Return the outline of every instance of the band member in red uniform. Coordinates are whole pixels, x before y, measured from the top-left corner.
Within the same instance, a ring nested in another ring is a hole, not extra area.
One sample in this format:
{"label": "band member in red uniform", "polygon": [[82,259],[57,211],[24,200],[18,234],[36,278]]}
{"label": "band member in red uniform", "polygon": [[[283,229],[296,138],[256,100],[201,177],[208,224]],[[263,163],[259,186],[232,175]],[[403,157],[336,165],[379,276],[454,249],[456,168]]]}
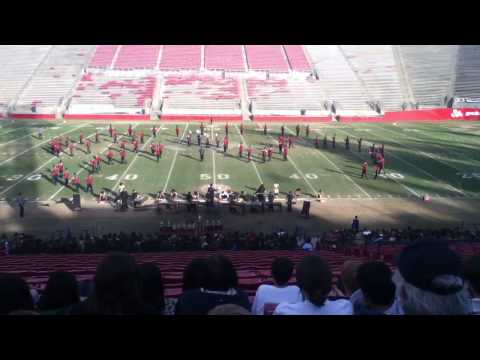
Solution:
{"label": "band member in red uniform", "polygon": [[62,177],[64,172],[64,165],[62,161],[60,160],[58,164],[57,165],[59,172],[60,177]]}
{"label": "band member in red uniform", "polygon": [[216,147],[219,148],[220,141],[218,133],[215,134]]}
{"label": "band member in red uniform", "polygon": [[69,145],[70,156],[72,157],[74,156],[75,144],[76,143],[71,142]]}
{"label": "band member in red uniform", "polygon": [[177,124],[175,129],[176,133],[176,137],[179,137],[179,134],[180,130],[178,125]]}
{"label": "band member in red uniform", "polygon": [[229,143],[228,136],[225,136],[224,139],[224,154],[228,151],[228,147]]}
{"label": "band member in red uniform", "polygon": [[94,173],[96,169],[96,160],[94,156],[90,161],[91,169],[91,173]]}
{"label": "band member in red uniform", "polygon": [[114,156],[113,152],[109,147],[109,149],[106,156],[107,156],[108,162],[108,164],[111,164],[112,160]]}
{"label": "band member in red uniform", "polygon": [[288,149],[289,148],[285,147],[283,149],[283,156],[284,160],[287,160],[288,154]]}
{"label": "band member in red uniform", "polygon": [[135,153],[138,153],[138,142],[135,138],[133,141],[133,149]]}
{"label": "band member in red uniform", "polygon": [[368,163],[366,162],[365,161],[362,165],[362,169],[361,178],[365,177],[367,180],[368,178],[367,174],[368,170]]}
{"label": "band member in red uniform", "polygon": [[99,134],[98,130],[96,130],[95,137],[95,142],[98,143],[99,143]]}
{"label": "band member in red uniform", "polygon": [[244,131],[243,123],[241,123],[240,126],[240,134],[243,135]]}
{"label": "band member in red uniform", "polygon": [[248,148],[247,152],[248,160],[249,161],[253,160],[252,159],[252,157],[253,149],[251,145]]}
{"label": "band member in red uniform", "polygon": [[140,131],[139,136],[140,136],[140,140],[141,144],[144,144],[144,131]]}
{"label": "band member in red uniform", "polygon": [[243,151],[244,147],[243,143],[240,143],[239,148],[239,157],[242,158],[243,156]]}
{"label": "band member in red uniform", "polygon": [[293,140],[292,136],[289,136],[288,139],[288,147],[289,149],[293,147]]}
{"label": "band member in red uniform", "polygon": [[96,162],[96,166],[97,172],[101,170],[101,165],[102,159],[100,155],[98,153],[95,158]]}
{"label": "band member in red uniform", "polygon": [[265,164],[266,161],[267,154],[267,150],[266,146],[263,150],[262,148],[262,159]]}
{"label": "band member in red uniform", "polygon": [[229,126],[227,122],[225,125],[225,134],[228,138],[229,132]]}
{"label": "band member in red uniform", "polygon": [[113,131],[113,142],[116,143],[117,143],[118,135],[116,130],[114,128]]}
{"label": "band member in red uniform", "polygon": [[283,147],[284,143],[284,137],[282,136],[280,136],[278,142],[279,153],[282,154]]}
{"label": "band member in red uniform", "polygon": [[191,133],[189,132],[187,136],[187,145],[190,146],[191,146],[191,141],[192,141],[191,137]]}
{"label": "band member in red uniform", "polygon": [[70,171],[69,173],[68,169],[65,169],[63,176],[64,178],[64,185],[67,186],[68,186],[70,177]]}
{"label": "band member in red uniform", "polygon": [[79,138],[79,143],[82,144],[83,144],[84,134],[82,133],[84,132],[80,133]]}
{"label": "band member in red uniform", "polygon": [[51,174],[54,185],[57,185],[59,174],[59,170],[57,165],[54,165],[53,170],[52,168]]}
{"label": "band member in red uniform", "polygon": [[113,128],[111,124],[109,124],[109,128],[108,130],[110,137],[113,137]]}
{"label": "band member in red uniform", "polygon": [[269,162],[270,161],[271,161],[273,153],[273,147],[270,145],[268,148],[267,153]]}
{"label": "band member in red uniform", "polygon": [[133,131],[131,123],[128,127],[127,133],[128,131],[128,136],[131,137],[132,135],[132,131]]}
{"label": "band member in red uniform", "polygon": [[125,161],[126,163],[126,151],[125,149],[121,149],[120,153],[121,161],[122,165]]}
{"label": "band member in red uniform", "polygon": [[263,129],[264,132],[265,137],[267,134],[267,126],[265,122],[264,127],[264,131]]}
{"label": "band member in red uniform", "polygon": [[204,126],[203,122],[201,122],[200,129],[201,134],[203,137],[204,133]]}
{"label": "band member in red uniform", "polygon": [[87,193],[90,189],[90,191],[93,195],[93,183],[94,185],[93,175],[89,174],[86,179],[86,184],[87,186],[86,191]]}
{"label": "band member in red uniform", "polygon": [[155,154],[156,146],[153,142],[150,146],[151,154],[153,155]]}
{"label": "band member in red uniform", "polygon": [[163,149],[163,145],[159,144],[158,144],[155,149],[155,154],[157,159],[157,163],[159,160],[162,156]]}
{"label": "band member in red uniform", "polygon": [[123,140],[122,139],[120,146],[122,150],[125,150],[126,148],[126,142]]}
{"label": "band member in red uniform", "polygon": [[85,143],[87,151],[87,153],[91,154],[89,153],[91,153],[91,148],[90,150],[91,145],[91,141],[88,139],[86,139]]}
{"label": "band member in red uniform", "polygon": [[281,136],[283,137],[285,134],[285,129],[283,124],[281,127]]}
{"label": "band member in red uniform", "polygon": [[74,174],[72,182],[76,189],[76,192],[78,192],[81,185],[81,180],[79,176],[80,175]]}
{"label": "band member in red uniform", "polygon": [[155,125],[153,125],[152,130],[152,136],[155,137],[157,136],[157,129]]}

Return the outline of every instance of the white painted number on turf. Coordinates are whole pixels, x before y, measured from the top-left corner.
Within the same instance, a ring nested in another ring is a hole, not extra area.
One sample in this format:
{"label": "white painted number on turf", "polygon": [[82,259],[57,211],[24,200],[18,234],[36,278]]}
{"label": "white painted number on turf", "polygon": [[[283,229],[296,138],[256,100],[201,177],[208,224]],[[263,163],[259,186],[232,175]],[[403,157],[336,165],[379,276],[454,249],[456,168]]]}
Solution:
{"label": "white painted number on turf", "polygon": [[24,176],[20,174],[17,175],[13,175],[6,178],[6,181],[16,181],[22,178]]}
{"label": "white painted number on turf", "polygon": [[480,173],[472,173],[458,174],[457,172],[457,175],[462,175],[462,178],[465,179],[471,179],[475,178],[476,179],[480,179]]}
{"label": "white painted number on turf", "polygon": [[[136,174],[126,174],[124,178],[123,179],[127,181],[133,181],[137,179],[138,177],[138,175]],[[106,177],[107,180],[115,181],[118,180],[119,176],[118,174],[116,174]]]}
{"label": "white painted number on turf", "polygon": [[312,179],[310,180],[317,179],[318,179],[318,176],[316,174],[312,173],[307,173],[306,175],[305,173],[305,177],[308,179]]}
{"label": "white painted number on turf", "polygon": [[294,173],[295,174],[292,174],[289,178],[297,180],[300,180],[300,176],[298,174]]}
{"label": "white painted number on turf", "polygon": [[42,175],[40,174],[35,174],[30,176],[26,179],[29,181],[37,181],[41,179],[42,177]]}
{"label": "white painted number on turf", "polygon": [[391,178],[395,179],[400,180],[404,179],[404,176],[402,174],[396,173],[388,173],[387,175],[381,174],[380,175],[381,177],[386,178],[390,177]]}
{"label": "white painted number on turf", "polygon": [[229,179],[229,175],[227,174],[217,174],[217,179],[222,180],[224,180]]}
{"label": "white painted number on turf", "polygon": [[[203,181],[209,180],[213,179],[212,178],[210,174],[202,173],[204,174],[200,174],[200,180],[205,180]],[[217,174],[217,179],[220,180],[225,180],[229,179],[229,174],[225,174],[219,173],[221,174]]]}
{"label": "white painted number on turf", "polygon": [[212,177],[208,174],[200,174],[200,179],[203,180],[210,180],[211,178]]}

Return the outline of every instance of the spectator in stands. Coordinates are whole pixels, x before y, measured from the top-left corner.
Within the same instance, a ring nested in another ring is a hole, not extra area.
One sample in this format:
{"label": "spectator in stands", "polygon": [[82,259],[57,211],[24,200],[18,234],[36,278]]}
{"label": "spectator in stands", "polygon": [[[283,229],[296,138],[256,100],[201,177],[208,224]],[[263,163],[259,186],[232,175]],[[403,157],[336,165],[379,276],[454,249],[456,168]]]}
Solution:
{"label": "spectator in stands", "polygon": [[71,273],[63,271],[57,271],[50,274],[46,287],[39,301],[38,307],[42,314],[61,315],[65,314],[67,309],[71,306],[80,302],[79,289],[79,285],[75,276]]}
{"label": "spectator in stands", "polygon": [[5,315],[20,311],[33,311],[34,307],[33,300],[28,286],[24,279],[18,276],[10,274],[0,275],[0,315]]}
{"label": "spectator in stands", "polygon": [[465,278],[467,279],[472,300],[472,313],[476,315],[480,315],[480,255],[476,255],[469,258],[466,263],[464,269]]}
{"label": "spectator in stands", "polygon": [[472,312],[472,307],[467,287],[461,274],[462,264],[459,256],[444,244],[435,242],[418,242],[408,246],[403,250],[398,259],[398,268],[393,277],[397,290],[397,296],[400,300],[401,307],[406,314],[439,315],[468,314]]}
{"label": "spectator in stands", "polygon": [[293,274],[294,265],[292,261],[286,257],[278,257],[272,262],[271,271],[271,275],[273,279],[273,285],[263,284],[258,287],[252,307],[252,314],[257,315],[271,315],[278,304],[282,302],[294,303],[302,300],[302,296],[299,288],[295,285],[287,285]]}
{"label": "spectator in stands", "polygon": [[224,305],[220,305],[216,307],[208,312],[208,315],[223,315],[221,316],[230,315],[252,315],[250,312],[243,307],[238,305],[232,304],[226,304]]}
{"label": "spectator in stands", "polygon": [[342,272],[341,272],[339,285],[340,289],[343,293],[344,296],[350,298],[351,303],[355,302],[352,295],[360,288],[357,281],[357,274],[358,270],[362,263],[356,260],[347,260],[343,265]]}
{"label": "spectator in stands", "polygon": [[149,305],[153,307],[159,314],[163,314],[165,309],[164,285],[161,272],[159,268],[156,264],[152,263],[146,263],[139,265],[140,275],[142,279],[142,295],[144,303]]}
{"label": "spectator in stands", "polygon": [[185,292],[179,297],[176,309],[176,314],[201,315],[207,314],[210,310],[221,304],[235,304],[243,307],[248,310],[250,309],[248,297],[243,291],[238,288],[238,277],[235,269],[230,259],[223,255],[212,255],[207,259],[208,271],[207,287]]}
{"label": "spectator in stands", "polygon": [[319,256],[312,255],[304,257],[298,266],[296,274],[297,284],[301,290],[304,300],[297,303],[280,303],[274,311],[274,315],[353,315],[353,310],[352,304],[347,300],[341,299],[332,301],[327,299],[329,293],[332,287],[332,274],[327,263]]}
{"label": "spectator in stands", "polygon": [[207,286],[208,276],[208,266],[206,258],[196,258],[192,259],[185,269],[183,273],[183,284],[182,288],[183,292],[203,288]]}
{"label": "spectator in stands", "polygon": [[143,304],[142,297],[142,281],[139,269],[133,257],[127,254],[121,253],[113,253],[102,260],[102,262],[98,265],[95,276],[94,295],[77,306],[73,306],[70,313],[73,314],[101,314],[114,315],[155,313],[155,310],[150,307]]}
{"label": "spectator in stands", "polygon": [[357,281],[361,289],[356,292],[361,292],[361,296],[357,301],[353,302],[354,310],[355,315],[387,315],[392,313],[396,309],[390,310],[395,301],[395,285],[392,280],[392,271],[385,263],[377,261],[368,262],[360,266],[357,275]]}

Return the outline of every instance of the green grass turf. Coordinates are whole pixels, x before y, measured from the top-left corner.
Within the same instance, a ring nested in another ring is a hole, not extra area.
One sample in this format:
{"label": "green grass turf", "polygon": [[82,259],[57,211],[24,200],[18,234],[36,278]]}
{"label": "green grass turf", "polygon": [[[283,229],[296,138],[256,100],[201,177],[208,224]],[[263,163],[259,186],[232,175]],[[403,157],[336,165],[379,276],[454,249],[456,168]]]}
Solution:
{"label": "green grass turf", "polygon": [[[103,153],[110,144],[115,152],[115,161],[110,165],[103,163],[101,173],[94,174],[96,194],[101,190],[114,191],[122,180],[130,190],[135,189],[142,193],[154,194],[158,191],[175,189],[180,192],[201,189],[212,183],[252,193],[262,181],[269,190],[278,182],[282,194],[299,187],[305,195],[314,195],[321,189],[325,197],[351,199],[421,196],[427,194],[433,197],[478,197],[480,193],[480,122],[402,123],[359,123],[351,124],[337,123],[311,124],[310,138],[305,138],[304,126],[286,162],[278,152],[277,140],[280,133],[280,124],[270,124],[268,137],[263,135],[263,124],[247,123],[242,136],[238,125],[230,124],[229,131],[230,144],[228,154],[223,153],[224,124],[206,125],[205,132],[211,137],[211,147],[206,149],[204,161],[200,161],[195,131],[199,128],[199,123],[180,124],[180,137],[175,136],[175,123],[155,123],[162,130],[156,139],[151,138],[151,123],[137,123],[135,130],[145,132],[145,146],[139,155],[127,150],[127,164],[120,164],[118,154],[119,145],[113,145],[104,122],[56,123],[40,121],[2,121],[0,131],[0,199],[13,199],[19,191],[30,199],[46,200],[72,196],[72,189],[51,183],[50,169],[58,160],[48,152],[47,141],[54,136],[68,133],[71,139],[77,140],[81,131],[92,140],[96,129],[100,128],[101,142],[92,144],[92,154]],[[80,172],[83,185],[90,168],[88,162],[92,156],[83,152],[84,146],[79,146],[74,157],[62,153],[61,158],[71,173]],[[373,180],[373,165],[367,151],[371,143],[385,144],[387,177]],[[238,156],[238,145],[241,141],[254,147],[254,157],[252,163]],[[163,143],[166,147],[159,163],[150,153],[150,142]],[[266,143],[274,146],[273,160],[264,163],[261,158],[261,150]],[[369,180],[360,178],[360,164],[369,161]],[[126,134],[128,122],[114,123],[120,134]],[[286,124],[286,134],[294,134],[296,124]],[[192,130],[192,146],[186,146],[186,134]],[[219,149],[215,147],[214,134],[219,133],[221,141]],[[357,137],[363,137],[362,152],[357,151]],[[38,127],[45,127],[43,140],[37,138]],[[329,140],[328,149],[323,149],[322,141],[325,133]],[[315,149],[314,140],[317,134],[321,141],[320,149]],[[336,133],[337,149],[331,148],[331,138]],[[350,150],[345,149],[344,139],[350,135]],[[81,191],[88,199],[92,196]]]}

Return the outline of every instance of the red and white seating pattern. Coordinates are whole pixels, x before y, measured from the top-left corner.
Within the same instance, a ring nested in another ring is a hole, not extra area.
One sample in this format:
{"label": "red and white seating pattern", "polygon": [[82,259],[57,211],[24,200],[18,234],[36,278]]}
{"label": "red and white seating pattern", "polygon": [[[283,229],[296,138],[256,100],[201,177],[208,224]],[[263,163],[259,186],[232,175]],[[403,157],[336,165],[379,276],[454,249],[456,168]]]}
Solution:
{"label": "red and white seating pattern", "polygon": [[152,99],[157,79],[153,76],[138,77],[126,76],[110,76],[103,74],[96,74],[88,73],[83,75],[81,80],[77,85],[69,106],[68,113],[78,114],[83,112],[82,109],[87,109],[93,105],[101,113],[103,108],[105,111],[123,108],[140,109],[145,106],[146,99]]}
{"label": "red and white seating pattern", "polygon": [[16,97],[25,85],[41,62],[52,48],[52,45],[0,45],[0,112],[6,109],[11,101]]}
{"label": "red and white seating pattern", "polygon": [[[479,86],[480,82],[480,46],[476,45],[464,45],[459,50],[457,59],[455,84],[454,85],[455,95],[461,97],[471,97],[480,98],[480,90]],[[468,102],[465,106],[469,106]]]}
{"label": "red and white seating pattern", "polygon": [[390,45],[342,45],[343,52],[349,60],[351,65],[354,70],[362,80],[370,96],[375,100],[380,100],[383,104],[385,110],[397,111],[401,109],[401,105],[405,100],[403,95],[399,77],[399,73],[396,66],[392,46]]}
{"label": "red and white seating pattern", "polygon": [[201,45],[164,45],[161,60],[159,66],[160,70],[196,70],[200,69],[201,65]]}
{"label": "red and white seating pattern", "polygon": [[38,113],[52,114],[68,95],[81,75],[82,69],[86,67],[94,47],[91,45],[56,45],[45,60],[36,71],[34,75],[26,87],[22,92],[18,100],[15,105],[15,112],[30,112],[32,105],[36,104]]}
{"label": "red and white seating pattern", "polygon": [[305,53],[302,45],[283,45],[288,58],[291,69],[295,71],[304,72],[311,72],[312,69]]}
{"label": "red and white seating pattern", "polygon": [[193,74],[188,76],[174,75],[165,76],[163,84],[163,113],[170,114],[184,113],[189,114],[208,114],[213,113],[236,114],[240,112],[240,91],[238,79],[229,78],[223,79],[214,76],[198,75]]}
{"label": "red and white seating pattern", "polygon": [[270,115],[300,115],[301,109],[318,112],[325,111],[323,107],[325,96],[320,82],[315,80],[283,79],[271,79],[267,80],[261,79],[249,79],[247,82],[247,88],[248,98],[253,101],[253,112],[259,114]]}
{"label": "red and white seating pattern", "polygon": [[111,66],[114,56],[116,52],[119,47],[118,45],[98,45],[96,48],[95,54],[90,62],[89,67],[96,68],[108,68]]}
{"label": "red and white seating pattern", "polygon": [[281,45],[246,45],[245,47],[249,69],[254,70],[259,70],[277,72],[289,72],[290,68],[286,58],[286,56]]}
{"label": "red and white seating pattern", "polygon": [[122,45],[118,54],[118,56],[113,66],[115,70],[116,69],[124,70],[133,69],[154,69],[156,66],[161,46],[162,45]]}
{"label": "red and white seating pattern", "polygon": [[241,45],[205,45],[205,68],[211,70],[243,71],[245,71],[246,67],[244,61],[243,53]]}

